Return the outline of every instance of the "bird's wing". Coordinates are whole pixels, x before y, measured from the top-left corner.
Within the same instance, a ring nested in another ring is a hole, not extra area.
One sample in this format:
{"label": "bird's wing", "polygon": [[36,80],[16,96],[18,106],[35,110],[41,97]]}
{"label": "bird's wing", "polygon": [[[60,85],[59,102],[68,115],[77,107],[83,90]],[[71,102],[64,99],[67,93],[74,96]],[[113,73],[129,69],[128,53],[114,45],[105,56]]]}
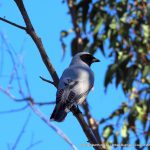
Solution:
{"label": "bird's wing", "polygon": [[62,87],[58,89],[56,96],[56,103],[59,103],[61,100],[62,103],[68,100],[70,100],[74,98],[75,94],[73,91],[74,87],[78,84],[78,81],[74,80],[72,80],[72,79],[68,77],[69,78],[64,78],[64,80],[60,81],[64,84],[63,85]]}
{"label": "bird's wing", "polygon": [[67,103],[69,105],[71,103],[75,102],[84,96],[85,97],[91,89],[93,87],[94,81],[93,73],[92,73],[88,70],[84,68],[78,67],[72,68],[74,67],[69,67],[69,68],[65,70],[61,78],[60,77],[60,81],[58,89],[56,96],[56,103],[62,102],[63,103]]}

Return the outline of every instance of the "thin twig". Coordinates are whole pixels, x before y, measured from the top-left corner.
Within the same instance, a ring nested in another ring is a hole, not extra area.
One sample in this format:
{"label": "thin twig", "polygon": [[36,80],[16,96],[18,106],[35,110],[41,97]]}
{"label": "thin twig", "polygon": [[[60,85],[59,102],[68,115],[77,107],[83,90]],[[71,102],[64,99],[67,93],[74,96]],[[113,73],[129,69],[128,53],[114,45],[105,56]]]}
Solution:
{"label": "thin twig", "polygon": [[8,91],[11,87],[11,85],[14,79],[15,75],[15,70],[13,66],[12,72],[10,76],[9,81],[7,88]]}
{"label": "thin twig", "polygon": [[7,96],[15,101],[17,101],[16,97],[12,94],[8,91],[10,90],[6,90],[0,86],[0,91],[7,95]]}
{"label": "thin twig", "polygon": [[5,43],[6,49],[7,51],[9,55],[10,55],[14,70],[16,74],[15,73],[18,84],[20,94],[23,95],[23,93],[21,83],[19,79],[19,73],[17,69],[17,63],[15,58],[13,58],[18,56],[15,55],[14,57],[15,50],[14,52],[13,48],[10,48],[10,46],[7,41],[3,34],[1,34],[1,38],[2,38],[4,45]]}
{"label": "thin twig", "polygon": [[47,105],[56,104],[56,102],[54,101],[50,102],[34,102],[34,105],[42,106]]}
{"label": "thin twig", "polygon": [[18,144],[22,137],[25,131],[25,129],[28,123],[30,118],[30,114],[29,114],[22,128],[22,129],[19,134],[13,146],[12,145],[12,150],[15,150],[18,145]]}
{"label": "thin twig", "polygon": [[55,83],[54,82],[44,78],[45,77],[40,76],[40,80],[41,78],[42,80],[51,84],[55,86]]}
{"label": "thin twig", "polygon": [[27,75],[24,64],[20,62],[20,63],[22,67],[23,74],[25,83],[29,96],[30,98],[31,96],[31,94],[29,85]]}
{"label": "thin twig", "polygon": [[0,86],[0,91],[7,95],[7,96],[17,102],[20,102],[29,101],[33,103],[32,98],[30,97],[21,98],[19,99],[14,96],[8,89],[6,90]]}
{"label": "thin twig", "polygon": [[8,110],[4,111],[0,111],[0,114],[5,114],[17,112],[25,110],[27,108],[28,108],[29,105],[25,105],[24,107],[16,109]]}
{"label": "thin twig", "polygon": [[8,20],[4,18],[0,17],[0,20],[14,26],[18,28],[26,31],[26,28],[15,23]]}
{"label": "thin twig", "polygon": [[38,141],[33,143],[28,146],[25,150],[29,150],[35,146],[36,146],[42,142],[41,140]]}
{"label": "thin twig", "polygon": [[47,102],[34,102],[33,98],[31,97],[19,98],[21,99],[16,98],[15,96],[11,94],[9,90],[7,90],[3,89],[0,85],[0,91],[1,91],[6,94],[6,95],[12,99],[17,102],[25,102],[26,101],[31,102],[32,105],[37,105],[41,106],[46,105],[55,104],[56,102],[55,101]]}

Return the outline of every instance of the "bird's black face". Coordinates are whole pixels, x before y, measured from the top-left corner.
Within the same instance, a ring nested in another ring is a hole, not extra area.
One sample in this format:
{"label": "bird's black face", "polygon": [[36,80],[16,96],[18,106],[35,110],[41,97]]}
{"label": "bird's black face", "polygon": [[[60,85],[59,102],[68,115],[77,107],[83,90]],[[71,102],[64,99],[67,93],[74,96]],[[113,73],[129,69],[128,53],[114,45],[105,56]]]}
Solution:
{"label": "bird's black face", "polygon": [[100,62],[100,60],[99,60],[90,54],[84,54],[80,56],[81,60],[87,64],[87,65],[91,66],[92,63],[96,62]]}

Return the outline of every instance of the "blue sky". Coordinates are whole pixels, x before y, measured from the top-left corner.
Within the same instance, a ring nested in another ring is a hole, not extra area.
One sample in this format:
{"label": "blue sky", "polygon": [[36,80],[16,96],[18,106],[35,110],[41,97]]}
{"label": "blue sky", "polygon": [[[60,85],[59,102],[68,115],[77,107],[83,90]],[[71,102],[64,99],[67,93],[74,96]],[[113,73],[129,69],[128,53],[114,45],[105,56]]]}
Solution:
{"label": "blue sky", "polygon": [[[70,46],[67,47],[65,59],[61,62],[62,54],[63,54],[61,46],[59,39],[60,31],[64,29],[69,29],[72,27],[71,20],[69,15],[67,15],[68,9],[65,4],[62,4],[60,0],[52,1],[46,0],[42,3],[38,0],[32,0],[32,2],[25,2],[26,7],[29,15],[36,30],[38,34],[42,39],[45,48],[59,76],[60,77],[64,69],[69,65],[71,59],[70,50]],[[0,132],[2,136],[0,136],[0,149],[7,150],[7,144],[13,145],[29,113],[31,113],[30,119],[23,136],[17,147],[17,150],[23,150],[27,148],[30,143],[33,134],[35,142],[41,140],[42,142],[38,145],[32,148],[34,150],[38,150],[59,149],[63,147],[64,150],[69,150],[70,146],[65,142],[50,128],[37,117],[29,108],[25,110],[20,112],[5,114],[0,114],[1,119],[0,121],[1,125]],[[17,53],[23,50],[24,63],[28,77],[31,92],[36,101],[51,101],[55,100],[55,94],[56,90],[53,86],[41,81],[39,77],[40,75],[50,79],[49,75],[41,59],[38,51],[36,47],[30,37],[23,31],[19,29],[2,22],[0,22],[0,32],[4,34],[8,43],[13,47]],[[104,91],[103,83],[105,74],[107,67],[112,61],[104,58],[100,51],[99,51],[94,55],[101,60],[101,62],[93,65],[92,68],[95,74],[95,84],[94,91],[91,91],[88,97],[91,112],[94,117],[98,120],[109,115],[114,109],[120,106],[121,102],[126,100],[122,91],[120,87],[116,90],[114,85],[111,85],[110,84],[106,94]],[[77,121],[70,112],[64,122],[60,123],[53,123],[57,126],[64,131],[73,143],[81,150],[89,150],[94,149],[91,147],[82,147],[81,144],[85,144],[87,140],[83,133],[81,128]],[[24,23],[19,11],[14,2],[15,1],[4,0],[0,0],[0,16],[5,18],[16,23],[24,26]],[[18,103],[14,102],[1,92],[0,94],[0,111],[3,111],[23,107],[26,103]],[[11,65],[7,54],[5,51],[3,70],[0,75],[9,75]],[[49,105],[51,106],[39,107],[45,114],[49,119],[49,116],[52,112],[54,105]],[[7,77],[0,77],[0,85],[6,85]],[[69,38],[64,41],[69,44],[71,38]],[[0,48],[0,53],[2,52]],[[15,89],[14,92],[15,95]]]}

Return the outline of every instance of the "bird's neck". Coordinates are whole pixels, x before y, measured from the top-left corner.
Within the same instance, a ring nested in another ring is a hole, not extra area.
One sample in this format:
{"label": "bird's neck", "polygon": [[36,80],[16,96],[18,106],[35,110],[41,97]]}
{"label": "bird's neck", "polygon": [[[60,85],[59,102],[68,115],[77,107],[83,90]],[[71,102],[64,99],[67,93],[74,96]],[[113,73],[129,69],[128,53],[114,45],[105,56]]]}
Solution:
{"label": "bird's neck", "polygon": [[91,65],[90,61],[85,60],[85,61],[80,59],[77,57],[78,58],[73,58],[70,64],[70,66],[76,65],[80,66],[79,65],[86,67],[90,67]]}
{"label": "bird's neck", "polygon": [[90,66],[89,65],[85,63],[80,61],[81,62],[77,61],[73,61],[75,62],[71,62],[70,65],[71,66],[82,66],[83,67],[90,68]]}

